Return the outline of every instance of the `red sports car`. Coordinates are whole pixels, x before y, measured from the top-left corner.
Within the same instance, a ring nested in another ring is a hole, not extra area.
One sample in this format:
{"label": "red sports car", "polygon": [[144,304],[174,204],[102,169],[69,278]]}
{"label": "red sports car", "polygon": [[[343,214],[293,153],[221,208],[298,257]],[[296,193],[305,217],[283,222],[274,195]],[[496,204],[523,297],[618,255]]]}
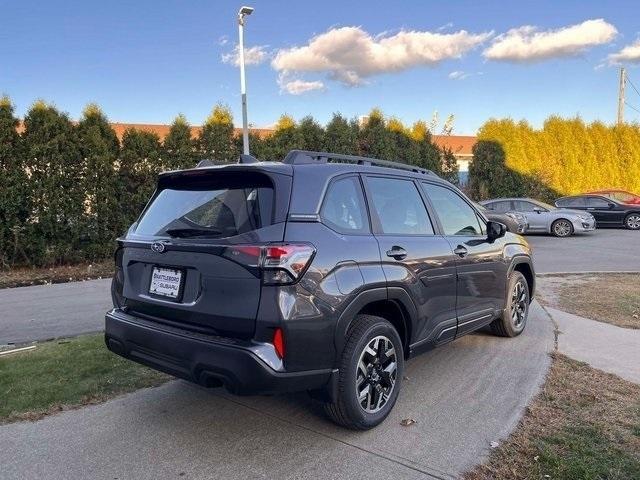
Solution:
{"label": "red sports car", "polygon": [[627,191],[621,190],[611,189],[613,190],[605,190],[589,192],[587,193],[592,194],[596,194],[610,198],[626,204],[640,205],[640,196]]}

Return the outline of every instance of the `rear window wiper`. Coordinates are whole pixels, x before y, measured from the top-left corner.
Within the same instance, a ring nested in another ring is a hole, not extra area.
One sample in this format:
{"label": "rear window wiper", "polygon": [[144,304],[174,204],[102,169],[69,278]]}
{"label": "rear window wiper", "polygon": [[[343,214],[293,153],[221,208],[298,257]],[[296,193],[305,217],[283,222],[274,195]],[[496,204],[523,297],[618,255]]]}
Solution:
{"label": "rear window wiper", "polygon": [[172,237],[179,237],[183,238],[190,237],[203,237],[210,236],[215,237],[221,235],[223,232],[219,230],[215,229],[181,228],[166,229],[166,233]]}

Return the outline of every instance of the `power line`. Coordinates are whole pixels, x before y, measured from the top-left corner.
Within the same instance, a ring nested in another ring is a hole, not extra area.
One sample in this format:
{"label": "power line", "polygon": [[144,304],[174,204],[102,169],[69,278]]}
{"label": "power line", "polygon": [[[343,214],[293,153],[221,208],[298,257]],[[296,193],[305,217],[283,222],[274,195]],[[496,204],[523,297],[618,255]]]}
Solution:
{"label": "power line", "polygon": [[633,106],[627,102],[625,100],[625,105],[639,113],[640,113],[640,109],[637,108]]}
{"label": "power line", "polygon": [[640,92],[631,81],[627,73],[626,78],[627,82],[629,83],[638,95],[640,95]]}

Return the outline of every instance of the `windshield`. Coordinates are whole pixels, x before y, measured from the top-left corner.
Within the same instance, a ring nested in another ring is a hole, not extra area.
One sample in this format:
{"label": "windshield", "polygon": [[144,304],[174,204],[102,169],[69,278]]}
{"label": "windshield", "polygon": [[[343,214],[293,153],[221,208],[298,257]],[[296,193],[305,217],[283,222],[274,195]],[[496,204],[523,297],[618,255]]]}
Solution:
{"label": "windshield", "polygon": [[625,203],[625,202],[629,202],[637,200],[640,200],[640,197],[635,195],[628,192],[618,191],[614,192],[611,192],[609,196],[615,200]]}
{"label": "windshield", "polygon": [[202,237],[221,238],[234,236],[264,227],[271,224],[273,190],[268,187],[247,185],[243,188],[226,188],[204,189],[166,188],[159,191],[148,208],[144,213],[135,230],[135,234],[148,236],[191,237]]}

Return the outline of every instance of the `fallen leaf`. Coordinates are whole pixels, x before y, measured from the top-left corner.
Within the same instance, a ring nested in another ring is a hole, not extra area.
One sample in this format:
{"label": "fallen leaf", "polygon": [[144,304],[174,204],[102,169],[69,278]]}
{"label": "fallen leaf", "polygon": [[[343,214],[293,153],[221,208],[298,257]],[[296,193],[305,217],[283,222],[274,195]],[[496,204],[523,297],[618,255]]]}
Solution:
{"label": "fallen leaf", "polygon": [[403,426],[410,426],[416,423],[417,422],[413,419],[411,419],[407,418],[409,419],[404,419],[399,423]]}

